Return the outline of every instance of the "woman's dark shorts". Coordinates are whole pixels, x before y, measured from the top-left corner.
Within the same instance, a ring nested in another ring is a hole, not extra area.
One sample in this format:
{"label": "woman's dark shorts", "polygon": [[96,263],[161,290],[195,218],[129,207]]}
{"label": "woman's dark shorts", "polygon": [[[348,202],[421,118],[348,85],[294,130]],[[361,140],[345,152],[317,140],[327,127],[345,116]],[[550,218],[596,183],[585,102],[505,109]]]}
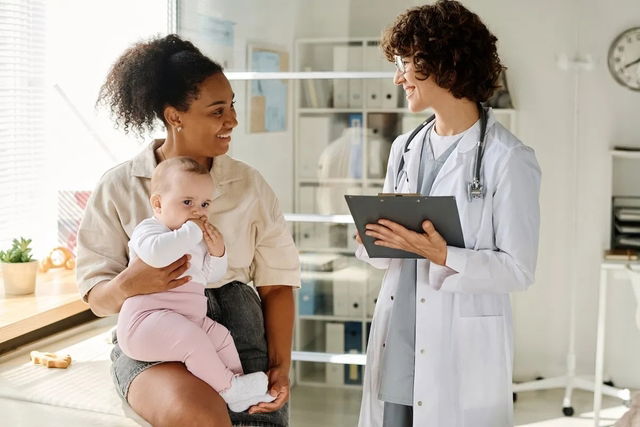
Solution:
{"label": "woman's dark shorts", "polygon": [[[264,319],[260,300],[253,288],[243,283],[235,281],[220,288],[212,289],[205,289],[205,293],[208,298],[208,309],[207,316],[225,326],[230,331],[238,351],[244,372],[249,373],[268,370],[267,344],[264,327]],[[146,369],[163,362],[142,362],[131,359],[123,354],[115,339],[114,333],[114,347],[111,353],[112,364],[111,369],[112,376],[117,390],[122,397],[126,399],[130,384],[137,375]],[[288,403],[282,409],[271,413],[250,415],[246,412],[241,413],[229,412],[233,424],[265,427],[288,426]]]}

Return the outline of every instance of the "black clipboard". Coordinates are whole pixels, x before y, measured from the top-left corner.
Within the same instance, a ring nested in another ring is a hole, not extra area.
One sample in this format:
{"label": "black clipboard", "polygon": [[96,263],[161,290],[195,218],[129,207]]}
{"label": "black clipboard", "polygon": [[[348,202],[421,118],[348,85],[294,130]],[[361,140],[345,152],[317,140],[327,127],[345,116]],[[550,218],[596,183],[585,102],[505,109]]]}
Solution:
{"label": "black clipboard", "polygon": [[421,225],[424,220],[430,220],[436,229],[443,237],[448,245],[464,248],[464,241],[455,196],[426,196],[410,194],[381,194],[377,196],[344,195],[357,229],[370,258],[423,258],[419,255],[396,249],[375,245],[374,238],[365,235],[365,224],[375,223],[380,219],[388,219],[416,232],[424,233]]}

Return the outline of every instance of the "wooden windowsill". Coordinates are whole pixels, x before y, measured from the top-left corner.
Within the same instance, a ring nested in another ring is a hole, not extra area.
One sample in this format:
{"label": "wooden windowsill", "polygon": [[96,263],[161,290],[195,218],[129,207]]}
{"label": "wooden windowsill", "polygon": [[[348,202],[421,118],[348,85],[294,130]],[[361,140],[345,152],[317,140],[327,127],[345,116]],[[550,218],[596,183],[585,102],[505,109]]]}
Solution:
{"label": "wooden windowsill", "polygon": [[20,296],[4,295],[4,286],[0,277],[1,292],[0,297],[0,344],[42,328],[59,321],[89,310],[89,306],[81,300],[77,287],[75,277],[75,270],[53,269],[46,273],[38,273],[35,294]]}

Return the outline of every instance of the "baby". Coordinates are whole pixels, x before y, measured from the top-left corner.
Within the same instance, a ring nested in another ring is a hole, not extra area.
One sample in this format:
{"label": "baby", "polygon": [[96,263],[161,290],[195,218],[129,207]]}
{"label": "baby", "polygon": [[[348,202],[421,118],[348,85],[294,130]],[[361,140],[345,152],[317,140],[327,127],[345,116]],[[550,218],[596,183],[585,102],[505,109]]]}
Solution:
{"label": "baby", "polygon": [[117,334],[118,343],[125,354],[134,359],[142,361],[182,361],[189,371],[207,383],[220,394],[233,412],[241,412],[260,402],[269,402],[276,399],[267,393],[268,379],[264,371],[243,375],[240,359],[229,331],[206,316],[207,304],[204,288],[207,283],[219,281],[227,271],[227,257],[222,236],[207,220],[214,188],[210,172],[194,160],[186,157],[177,157],[161,162],[154,171],[151,181],[151,204],[155,215],[139,223],[134,230],[129,243],[130,263],[137,257],[152,267],[161,268],[172,263],[185,254],[191,254],[189,269],[183,274],[191,276],[191,280],[183,285],[164,292],[134,296],[125,300],[118,317]]}

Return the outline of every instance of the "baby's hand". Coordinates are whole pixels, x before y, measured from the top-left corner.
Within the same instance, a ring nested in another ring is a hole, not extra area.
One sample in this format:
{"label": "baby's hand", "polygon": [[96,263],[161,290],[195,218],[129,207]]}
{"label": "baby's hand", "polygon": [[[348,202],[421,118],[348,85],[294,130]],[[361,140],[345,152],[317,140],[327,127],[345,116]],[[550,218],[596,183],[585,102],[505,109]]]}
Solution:
{"label": "baby's hand", "polygon": [[206,217],[202,216],[201,217],[197,217],[189,218],[188,220],[193,222],[197,225],[199,226],[203,233],[203,236],[207,232],[205,227]]}
{"label": "baby's hand", "polygon": [[200,218],[204,218],[203,223],[203,237],[208,249],[209,254],[212,256],[220,257],[224,255],[225,251],[225,246],[223,237],[219,230],[208,221],[205,216]]}

